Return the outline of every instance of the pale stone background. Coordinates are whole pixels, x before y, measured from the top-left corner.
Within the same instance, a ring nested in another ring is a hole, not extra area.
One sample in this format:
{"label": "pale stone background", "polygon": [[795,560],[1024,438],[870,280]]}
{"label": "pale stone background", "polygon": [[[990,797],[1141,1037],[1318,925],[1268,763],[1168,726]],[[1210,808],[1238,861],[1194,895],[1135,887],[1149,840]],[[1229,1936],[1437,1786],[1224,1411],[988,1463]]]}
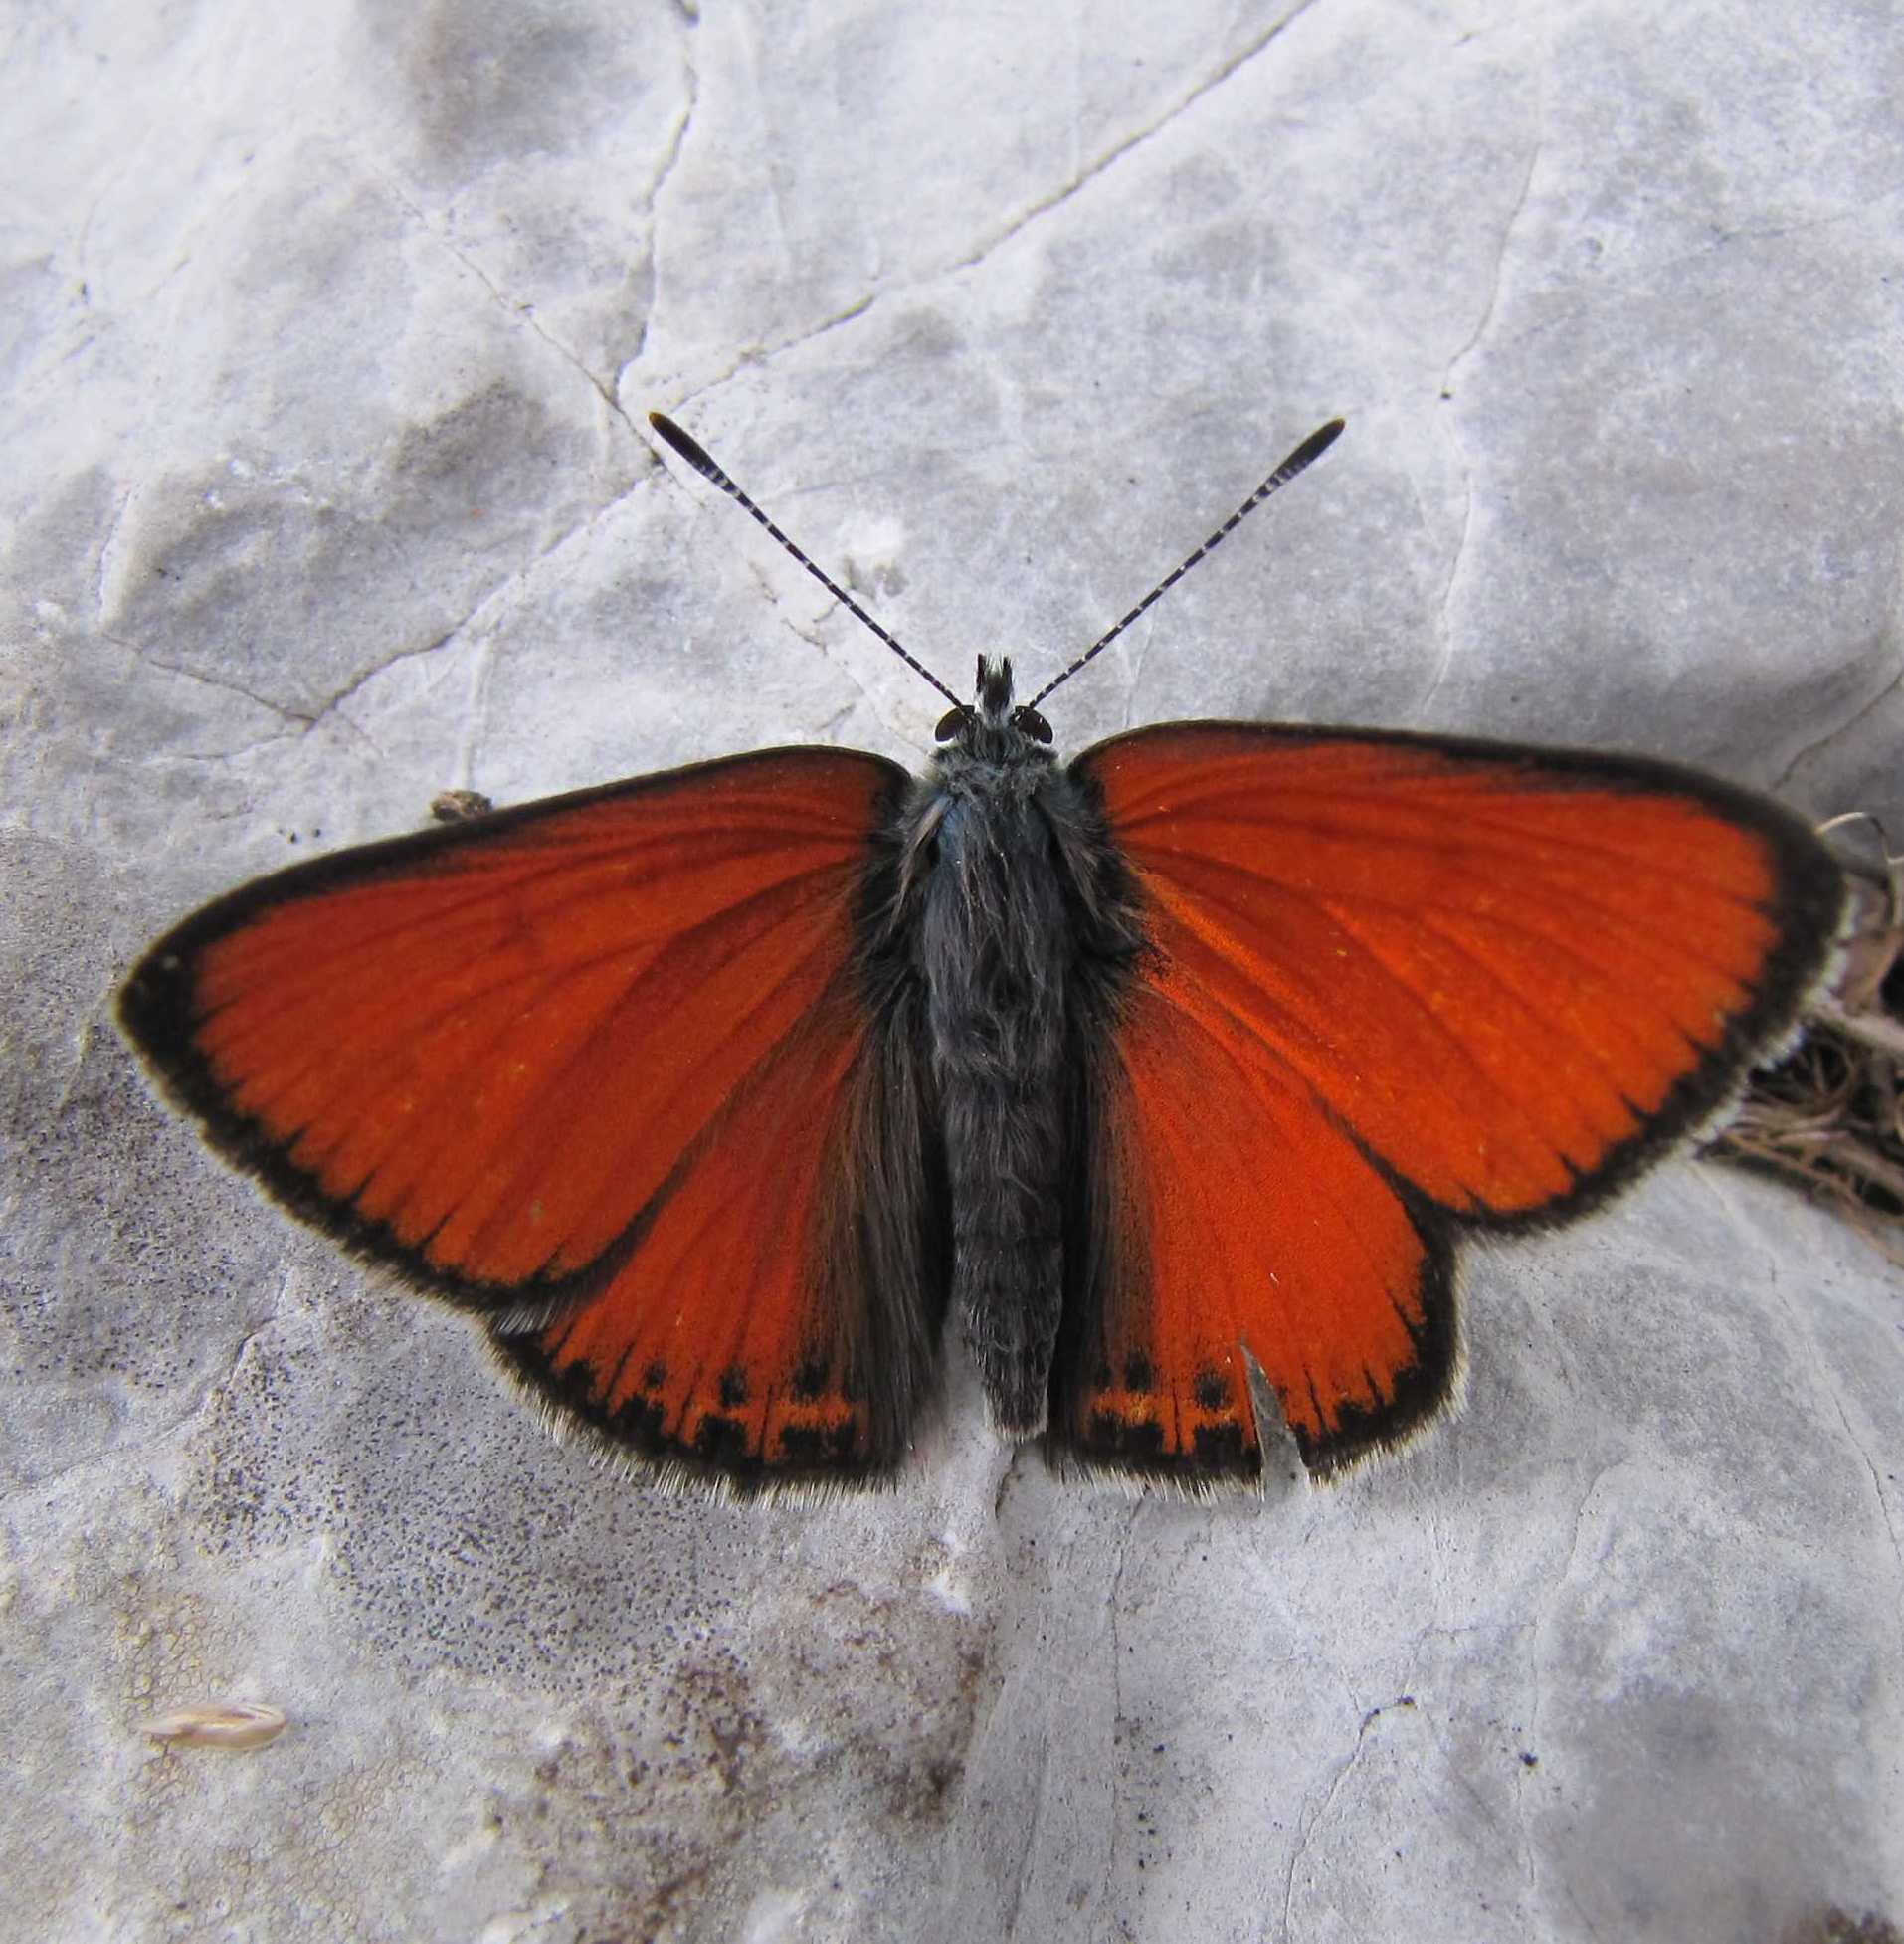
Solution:
{"label": "pale stone background", "polygon": [[[825,738],[917,759],[942,705],[715,495],[655,461],[641,415],[669,408],[958,687],[978,646],[1010,646],[1040,676],[1123,610],[1317,421],[1346,412],[1344,442],[1052,707],[1063,743],[1185,713],[1378,722],[1641,747],[1708,763],[1821,814],[1861,805],[1899,829],[1903,35],[1886,0],[1076,4],[184,4],[11,7],[4,27],[5,721],[5,1691],[0,1933],[18,1939],[627,1939],[1768,1940],[1824,1903],[1904,1913],[1904,1284],[1865,1240],[1782,1191],[1687,1161],[1588,1229],[1472,1264],[1468,1410],[1409,1456],[1334,1489],[1218,1510],[1059,1488],[989,1442],[964,1377],[916,1476],[895,1497],[820,1510],[744,1510],[651,1497],[546,1441],[457,1318],[381,1288],[228,1178],[145,1092],[106,1009],[133,952],[191,905],[290,857],[415,826],[448,784],[513,801],[750,745]],[[137,1729],[158,1708],[212,1696],[275,1701],[293,1726],[252,1756],[159,1752]]]}

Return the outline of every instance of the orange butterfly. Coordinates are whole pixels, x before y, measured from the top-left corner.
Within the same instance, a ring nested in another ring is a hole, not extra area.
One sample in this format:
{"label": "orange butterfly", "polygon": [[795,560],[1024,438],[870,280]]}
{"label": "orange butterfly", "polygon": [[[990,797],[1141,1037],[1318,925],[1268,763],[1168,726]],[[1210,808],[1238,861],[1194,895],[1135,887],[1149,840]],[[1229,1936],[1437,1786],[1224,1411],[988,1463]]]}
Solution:
{"label": "orange butterfly", "polygon": [[[768,750],[577,793],[302,864],[221,897],[157,943],[121,992],[119,1020],[175,1101],[290,1211],[425,1291],[481,1314],[497,1357],[552,1413],[653,1477],[743,1493],[880,1482],[902,1465],[933,1383],[942,1326],[956,1315],[999,1429],[1070,1468],[1203,1490],[1256,1481],[1276,1413],[1318,1475],[1407,1437],[1447,1405],[1459,1352],[1454,1250],[1463,1232],[1557,1223],[1600,1202],[1723,1107],[1751,1062],[1784,1037],[1830,952],[1844,894],[1835,863],[1801,822],[1766,799],[1662,762],[1401,733],[1221,722],[1176,723],[1120,735],[1059,766],[1039,703],[1335,437],[1339,421],[1306,441],[1206,544],[1028,705],[1014,705],[1010,664],[981,661],[977,699],[946,714],[924,779],[870,754],[818,746]],[[655,427],[949,697],[675,426]]]}

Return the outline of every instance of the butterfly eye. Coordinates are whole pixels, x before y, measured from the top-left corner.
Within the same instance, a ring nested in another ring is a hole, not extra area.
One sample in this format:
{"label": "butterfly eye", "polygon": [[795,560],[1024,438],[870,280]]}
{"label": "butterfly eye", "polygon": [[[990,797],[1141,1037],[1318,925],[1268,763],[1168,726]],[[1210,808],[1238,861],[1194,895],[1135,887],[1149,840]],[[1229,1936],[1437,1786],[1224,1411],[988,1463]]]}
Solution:
{"label": "butterfly eye", "polygon": [[936,742],[947,742],[956,738],[970,726],[973,720],[973,711],[969,706],[961,704],[947,711],[938,723],[934,733]]}
{"label": "butterfly eye", "polygon": [[1027,705],[1015,709],[1013,716],[1014,726],[1031,739],[1042,744],[1050,744],[1053,738],[1050,726],[1039,711]]}

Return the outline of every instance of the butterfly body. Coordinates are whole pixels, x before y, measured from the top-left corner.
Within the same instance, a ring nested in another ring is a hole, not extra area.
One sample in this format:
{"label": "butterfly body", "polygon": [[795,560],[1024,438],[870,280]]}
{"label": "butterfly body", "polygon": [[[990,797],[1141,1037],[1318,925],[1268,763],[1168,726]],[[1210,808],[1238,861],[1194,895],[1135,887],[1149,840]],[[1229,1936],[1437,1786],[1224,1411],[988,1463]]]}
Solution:
{"label": "butterfly body", "polygon": [[1076,782],[1056,765],[1049,747],[1013,720],[1010,664],[981,662],[979,696],[909,805],[899,841],[905,863],[891,928],[914,939],[911,963],[924,992],[930,1062],[951,1217],[952,1308],[984,1384],[995,1426],[1008,1437],[1027,1439],[1045,1430],[1051,1362],[1061,1321],[1067,1248],[1076,1249],[1077,1198],[1067,1191],[1082,1163],[1082,1075],[1144,942],[1125,876]]}

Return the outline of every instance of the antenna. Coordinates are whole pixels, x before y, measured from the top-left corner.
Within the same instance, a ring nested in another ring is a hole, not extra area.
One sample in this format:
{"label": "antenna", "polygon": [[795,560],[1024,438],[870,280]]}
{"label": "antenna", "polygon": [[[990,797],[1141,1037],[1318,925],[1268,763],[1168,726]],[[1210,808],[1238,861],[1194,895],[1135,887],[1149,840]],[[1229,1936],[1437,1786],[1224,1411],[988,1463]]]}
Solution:
{"label": "antenna", "polygon": [[963,706],[958,696],[916,659],[883,626],[875,620],[777,526],[700,445],[665,415],[651,411],[648,421],[656,432],[686,464],[731,497],[839,601],[915,672],[958,708]]}
{"label": "antenna", "polygon": [[1220,544],[1249,513],[1318,459],[1345,429],[1345,422],[1338,418],[1322,426],[1292,451],[1228,519],[1112,627],[1039,691],[1026,706],[1034,710],[1065,680],[1072,677],[1140,617],[1193,567]]}

